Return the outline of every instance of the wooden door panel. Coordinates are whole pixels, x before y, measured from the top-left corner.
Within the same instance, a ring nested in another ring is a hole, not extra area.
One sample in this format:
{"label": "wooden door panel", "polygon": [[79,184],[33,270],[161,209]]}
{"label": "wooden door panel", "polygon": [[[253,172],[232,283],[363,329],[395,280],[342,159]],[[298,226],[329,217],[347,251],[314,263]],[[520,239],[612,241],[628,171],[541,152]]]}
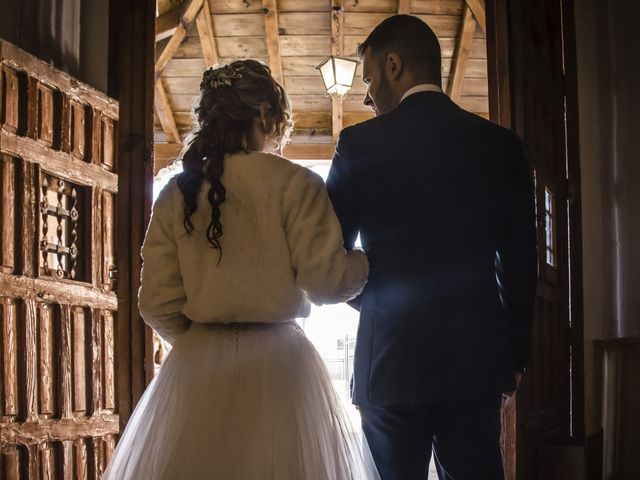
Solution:
{"label": "wooden door panel", "polygon": [[0,433],[1,447],[0,478],[96,479],[100,477],[114,448],[120,430],[114,374],[115,320],[118,305],[111,268],[116,258],[115,205],[118,183],[114,144],[118,118],[118,103],[4,41],[0,41],[0,178],[2,201],[0,208],[0,327],[2,351],[0,355]]}
{"label": "wooden door panel", "polygon": [[[579,160],[577,154],[575,99],[566,83],[575,81],[575,52],[573,34],[572,0],[535,0],[524,2],[513,0],[487,0],[487,36],[490,84],[491,118],[514,130],[522,137],[535,182],[539,261],[539,270],[535,317],[532,328],[530,365],[514,402],[507,404],[503,414],[503,449],[507,479],[538,479],[544,470],[538,470],[539,446],[545,444],[561,445],[580,441],[582,433],[582,353],[581,282],[580,191]],[[558,478],[568,478],[565,473],[558,473]]]}
{"label": "wooden door panel", "polygon": [[0,206],[0,249],[1,255],[0,262],[0,270],[4,273],[13,273],[16,266],[16,229],[12,227],[16,224],[16,200],[17,192],[16,163],[11,157],[0,154],[0,187],[2,192],[4,192],[3,200]]}
{"label": "wooden door panel", "polygon": [[[536,76],[544,85],[545,91],[555,92],[554,99],[561,99],[564,80],[561,1],[557,0],[533,0],[519,3],[518,8],[514,9],[514,13],[519,14],[522,21],[518,27],[521,31],[523,52],[525,58],[531,67],[530,73]],[[533,78],[527,74],[524,78]]]}
{"label": "wooden door panel", "polygon": [[52,418],[56,411],[55,397],[56,391],[54,387],[55,377],[55,368],[56,354],[54,340],[54,314],[53,309],[50,304],[41,301],[38,305],[38,316],[37,321],[38,325],[37,342],[39,369],[37,375],[39,379],[39,412],[42,418]]}
{"label": "wooden door panel", "polygon": [[579,256],[573,242],[579,245],[580,238],[569,232],[569,214],[575,215],[575,202],[569,203],[569,189],[571,165],[578,160],[569,157],[567,151],[567,105],[566,100],[564,19],[566,4],[565,0],[535,0],[528,2],[493,0],[489,6],[492,44],[496,63],[494,84],[500,84],[499,93],[508,92],[509,104],[502,103],[502,97],[493,98],[494,114],[522,137],[535,181],[536,206],[539,253],[539,274],[535,317],[532,329],[531,361],[525,379],[517,395],[515,412],[506,420],[516,427],[506,439],[506,460],[507,478],[531,479],[538,478],[538,446],[545,443],[566,443],[571,441],[577,419],[572,416],[575,398],[581,394],[575,380],[581,365],[575,355],[581,319],[572,317],[571,292],[575,293],[575,283],[580,281],[575,263]]}

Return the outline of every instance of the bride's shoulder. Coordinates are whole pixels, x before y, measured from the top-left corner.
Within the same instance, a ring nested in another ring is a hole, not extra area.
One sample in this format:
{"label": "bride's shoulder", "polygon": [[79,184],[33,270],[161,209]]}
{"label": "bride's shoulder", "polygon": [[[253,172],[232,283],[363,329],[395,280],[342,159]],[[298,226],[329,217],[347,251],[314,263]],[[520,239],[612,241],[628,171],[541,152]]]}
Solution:
{"label": "bride's shoulder", "polygon": [[260,158],[260,160],[268,164],[284,169],[295,168],[297,165],[292,162],[284,157],[273,153],[261,152],[252,152],[252,154]]}
{"label": "bride's shoulder", "polygon": [[163,208],[172,208],[174,205],[177,196],[181,194],[179,187],[177,183],[179,175],[177,174],[167,180],[165,184],[161,187],[155,200],[154,201],[154,209]]}
{"label": "bride's shoulder", "polygon": [[282,156],[276,154],[261,152],[256,152],[269,173],[280,177],[287,180],[309,178],[315,179],[317,176],[321,181],[321,177],[313,172],[309,169]]}

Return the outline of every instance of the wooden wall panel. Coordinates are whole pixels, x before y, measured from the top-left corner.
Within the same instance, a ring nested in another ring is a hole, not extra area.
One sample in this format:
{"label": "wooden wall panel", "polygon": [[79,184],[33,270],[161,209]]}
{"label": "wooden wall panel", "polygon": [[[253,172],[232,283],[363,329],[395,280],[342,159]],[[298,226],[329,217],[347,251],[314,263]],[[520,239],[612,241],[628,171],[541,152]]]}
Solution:
{"label": "wooden wall panel", "polygon": [[[20,114],[19,116],[20,106],[20,96],[21,94],[19,73],[11,67],[4,67],[2,70],[2,103],[3,107],[2,112],[2,122],[3,128],[13,133],[17,132],[19,128]],[[22,95],[26,96],[26,92]]]}
{"label": "wooden wall panel", "polygon": [[92,310],[92,320],[90,323],[90,358],[91,380],[89,383],[89,395],[91,406],[91,413],[98,412],[104,407],[103,385],[103,377],[104,373],[103,362],[103,344],[102,340],[103,324],[101,313],[99,309]]}
{"label": "wooden wall panel", "polygon": [[63,480],[75,480],[74,470],[73,453],[73,441],[62,441],[60,447],[60,455],[61,473],[60,478]]}
{"label": "wooden wall panel", "polygon": [[103,192],[101,201],[102,219],[102,256],[103,260],[102,271],[102,287],[106,290],[114,290],[115,284],[115,245],[115,212],[114,195],[108,192]]}
{"label": "wooden wall panel", "polygon": [[18,193],[16,189],[17,184],[16,179],[16,160],[7,155],[0,155],[0,184],[2,199],[0,203],[0,249],[1,255],[0,264],[0,268],[3,273],[13,273],[16,266],[16,242],[17,238],[16,233],[16,202]]}
{"label": "wooden wall panel", "polygon": [[72,364],[73,409],[75,415],[85,413],[87,409],[86,400],[86,383],[87,379],[86,362],[86,323],[85,310],[80,307],[73,307],[71,311],[72,345],[72,353],[73,357]]}
{"label": "wooden wall panel", "polygon": [[114,345],[115,336],[114,325],[114,313],[108,310],[102,311],[103,321],[103,343],[104,369],[104,409],[114,411],[115,407],[115,368]]}
{"label": "wooden wall panel", "polygon": [[102,116],[102,124],[101,131],[102,135],[101,142],[102,163],[103,167],[111,171],[116,169],[115,157],[116,143],[116,129],[114,120],[106,116]]}
{"label": "wooden wall panel", "polygon": [[89,115],[90,110],[80,103],[75,101],[71,101],[70,110],[71,123],[70,128],[70,136],[71,134],[70,144],[71,154],[75,157],[81,160],[86,159],[87,138],[86,137],[87,126],[91,124],[90,113]]}
{"label": "wooden wall panel", "polygon": [[21,480],[21,474],[19,450],[15,447],[7,447],[3,448],[1,453],[2,457],[3,477],[1,478],[6,478],[8,480]]}
{"label": "wooden wall panel", "polygon": [[67,94],[63,93],[61,100],[61,129],[60,133],[61,137],[60,146],[61,150],[66,153],[71,153],[72,147],[72,106],[70,98]]}
{"label": "wooden wall panel", "polygon": [[54,311],[50,304],[40,302],[38,310],[38,365],[39,369],[38,373],[39,383],[39,413],[42,418],[51,418],[55,411],[55,402],[54,379],[55,366],[54,339]]}
{"label": "wooden wall panel", "polygon": [[[0,479],[70,479],[99,478],[120,430],[114,374],[115,333],[112,312],[118,309],[115,285],[108,271],[115,258],[115,203],[118,186],[115,129],[118,119],[117,103],[0,39],[0,187],[2,191],[0,214],[0,334],[0,434],[1,445]],[[98,445],[98,467],[91,464],[92,445]],[[62,265],[65,271],[60,275],[57,265]]]}
{"label": "wooden wall panel", "polygon": [[98,111],[93,110],[89,107],[91,111],[91,129],[90,133],[91,161],[94,164],[100,165],[107,170],[111,170],[109,166],[104,164],[104,160],[102,152],[103,144],[102,138],[103,134],[103,115]]}
{"label": "wooden wall panel", "polygon": [[86,439],[82,438],[75,439],[73,451],[74,452],[75,474],[75,480],[85,480],[89,478],[88,475],[89,466],[88,461],[88,455],[87,448]]}
{"label": "wooden wall panel", "polygon": [[[93,188],[92,192],[91,207],[91,245],[101,245],[103,241],[102,201],[103,189],[99,188]],[[95,289],[100,289],[103,283],[103,256],[94,254],[91,257],[91,283]]]}
{"label": "wooden wall panel", "polygon": [[41,446],[39,450],[40,458],[40,477],[43,480],[54,480],[59,477],[57,476],[56,461],[56,453],[54,448],[51,443],[47,442]]}
{"label": "wooden wall panel", "polygon": [[71,324],[72,320],[71,309],[70,305],[61,305],[59,319],[59,339],[58,348],[59,352],[60,396],[60,415],[63,419],[72,417],[73,406],[72,403],[72,341]]}
{"label": "wooden wall panel", "polygon": [[26,463],[27,479],[34,479],[38,478],[39,468],[39,461],[38,446],[34,444],[28,444],[24,450],[26,450]]}
{"label": "wooden wall panel", "polygon": [[88,453],[89,451],[89,459],[88,463],[94,475],[102,473],[103,469],[102,463],[102,457],[103,457],[101,449],[102,443],[102,439],[98,437],[93,437],[95,438],[90,439]]}
{"label": "wooden wall panel", "polygon": [[1,317],[2,325],[2,343],[3,347],[2,356],[2,382],[3,386],[2,390],[3,396],[2,401],[3,415],[7,417],[17,417],[18,413],[18,345],[17,331],[18,325],[18,314],[16,300],[12,298],[2,298],[2,305]]}
{"label": "wooden wall panel", "polygon": [[21,255],[22,276],[34,277],[37,271],[36,250],[36,245],[38,242],[36,232],[37,227],[36,216],[36,207],[39,195],[36,186],[39,171],[38,166],[26,161],[22,161],[21,166],[20,190],[22,194],[21,201],[21,210],[20,229],[21,239],[20,244],[22,248]]}
{"label": "wooden wall panel", "polygon": [[32,300],[26,300],[22,305],[24,310],[20,316],[25,326],[21,329],[22,337],[20,341],[22,351],[20,356],[23,363],[20,382],[24,387],[24,397],[22,402],[25,408],[25,421],[36,421],[38,416],[38,384],[37,343],[37,310],[36,303]]}
{"label": "wooden wall panel", "polygon": [[107,435],[102,437],[104,446],[104,458],[103,465],[108,465],[116,447],[116,437],[113,435]]}
{"label": "wooden wall panel", "polygon": [[54,145],[54,120],[56,113],[54,99],[55,91],[41,83],[37,84],[37,139],[46,146],[51,147]]}

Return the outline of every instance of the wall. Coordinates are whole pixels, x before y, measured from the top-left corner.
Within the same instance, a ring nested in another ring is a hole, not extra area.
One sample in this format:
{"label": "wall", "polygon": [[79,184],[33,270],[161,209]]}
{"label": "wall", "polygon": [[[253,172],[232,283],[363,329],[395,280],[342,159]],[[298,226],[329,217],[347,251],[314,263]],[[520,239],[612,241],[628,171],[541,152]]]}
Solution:
{"label": "wall", "polygon": [[5,39],[99,90],[107,92],[108,46],[108,0],[2,0],[2,13],[0,17],[0,37]]}
{"label": "wall", "polygon": [[637,27],[634,21],[640,14],[640,4],[623,0],[581,0],[575,2],[577,47],[580,136],[580,156],[582,172],[585,366],[586,406],[585,410],[587,435],[601,427],[596,404],[599,386],[594,378],[593,339],[640,335],[640,157],[640,136],[638,132],[638,113],[640,109],[640,51],[635,40]]}

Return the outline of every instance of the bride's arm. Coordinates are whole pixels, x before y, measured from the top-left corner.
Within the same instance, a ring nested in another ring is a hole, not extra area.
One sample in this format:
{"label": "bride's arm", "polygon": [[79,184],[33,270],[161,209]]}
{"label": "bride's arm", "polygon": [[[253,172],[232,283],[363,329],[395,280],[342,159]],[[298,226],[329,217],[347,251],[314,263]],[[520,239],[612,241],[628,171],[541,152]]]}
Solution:
{"label": "bride's arm", "polygon": [[153,207],[153,211],[142,249],[143,265],[141,277],[141,287],[139,293],[139,309],[146,323],[150,325],[163,338],[170,343],[188,328],[190,322],[180,311],[186,300],[186,296],[179,267],[176,244],[173,232],[172,223],[173,208],[172,201],[172,181],[159,195]]}
{"label": "bride's arm", "polygon": [[365,254],[361,251],[345,251],[341,228],[328,196],[324,181],[316,174],[304,168],[298,171],[291,180],[285,192],[284,199],[285,220],[284,224],[292,262],[298,285],[308,293],[311,301],[317,304],[345,302],[358,295],[366,284],[368,273],[368,262]]}

